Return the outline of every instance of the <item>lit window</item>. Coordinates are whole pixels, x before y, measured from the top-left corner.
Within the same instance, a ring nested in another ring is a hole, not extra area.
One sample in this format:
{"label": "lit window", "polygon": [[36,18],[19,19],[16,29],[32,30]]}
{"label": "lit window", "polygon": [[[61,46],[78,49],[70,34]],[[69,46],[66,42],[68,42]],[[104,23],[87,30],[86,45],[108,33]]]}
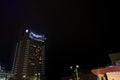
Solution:
{"label": "lit window", "polygon": [[39,62],[39,64],[42,64],[42,62]]}
{"label": "lit window", "polygon": [[37,76],[37,73],[35,73],[35,76]]}
{"label": "lit window", "polygon": [[40,75],[40,73],[37,74]]}
{"label": "lit window", "polygon": [[42,57],[39,57],[39,60],[42,60]]}
{"label": "lit window", "polygon": [[34,47],[36,47],[36,45],[31,45]]}
{"label": "lit window", "polygon": [[31,65],[35,65],[35,63],[31,63]]}
{"label": "lit window", "polygon": [[27,77],[25,76],[27,75],[23,75],[23,78]]}

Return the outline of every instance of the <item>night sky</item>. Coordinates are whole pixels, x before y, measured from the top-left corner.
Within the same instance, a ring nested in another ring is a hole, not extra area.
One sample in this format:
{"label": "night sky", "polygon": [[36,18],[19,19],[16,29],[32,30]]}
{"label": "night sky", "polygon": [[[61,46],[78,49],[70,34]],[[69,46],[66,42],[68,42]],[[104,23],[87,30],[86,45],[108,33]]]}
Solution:
{"label": "night sky", "polygon": [[0,17],[0,50],[0,64],[6,67],[6,69],[10,70],[12,63],[13,56],[16,42],[18,38],[18,34],[20,30],[26,26],[24,25],[30,25],[32,29],[35,33],[41,34],[45,34],[46,38],[47,38],[46,43],[46,53],[47,61],[46,65],[48,78],[57,80],[62,76],[68,75],[69,73],[69,66],[73,65],[78,64],[80,65],[80,69],[81,71],[88,70],[88,71],[99,66],[105,66],[110,64],[110,60],[109,59],[108,54],[115,52],[119,52],[120,50],[120,42],[119,35],[120,37],[119,29],[119,25],[117,19],[118,16],[117,9],[108,3],[108,1],[102,0],[97,1],[95,0],[71,0],[73,1],[67,0],[38,0],[40,1],[34,0],[3,0],[5,1],[0,1],[0,6],[1,10]]}

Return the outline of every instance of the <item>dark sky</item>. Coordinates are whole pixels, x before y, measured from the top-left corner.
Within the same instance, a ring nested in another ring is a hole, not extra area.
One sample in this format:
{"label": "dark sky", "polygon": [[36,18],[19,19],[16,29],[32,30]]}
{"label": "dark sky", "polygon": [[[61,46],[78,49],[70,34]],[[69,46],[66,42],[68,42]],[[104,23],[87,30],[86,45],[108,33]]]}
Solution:
{"label": "dark sky", "polygon": [[119,52],[120,50],[119,43],[120,45],[119,34],[119,30],[117,20],[118,15],[115,6],[109,4],[108,1],[104,0],[98,0],[100,1],[92,0],[71,0],[73,1],[67,0],[38,0],[40,1],[34,0],[5,0],[0,2],[1,11],[0,16],[0,32],[1,36],[0,41],[0,64],[4,65],[6,68],[10,69],[10,68],[12,61],[15,45],[17,39],[18,33],[22,27],[23,28],[26,25],[31,25],[33,31],[37,33],[44,34],[45,34],[47,38],[46,43],[47,69],[47,74],[51,79],[54,77],[58,80],[60,76],[63,76],[69,74],[69,68],[67,68],[71,65],[79,64],[81,70],[90,70],[99,66],[104,66],[110,64],[110,61],[108,57],[108,54],[114,52]]}

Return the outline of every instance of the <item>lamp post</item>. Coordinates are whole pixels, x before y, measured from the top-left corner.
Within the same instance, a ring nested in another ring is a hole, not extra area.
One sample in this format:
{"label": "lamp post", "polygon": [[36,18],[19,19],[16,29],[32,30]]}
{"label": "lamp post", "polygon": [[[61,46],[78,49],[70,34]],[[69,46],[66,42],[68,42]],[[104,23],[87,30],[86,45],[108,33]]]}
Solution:
{"label": "lamp post", "polygon": [[80,80],[79,79],[78,71],[79,65],[77,65],[73,68],[73,66],[70,66],[70,69],[72,69],[76,70],[75,71],[76,80]]}

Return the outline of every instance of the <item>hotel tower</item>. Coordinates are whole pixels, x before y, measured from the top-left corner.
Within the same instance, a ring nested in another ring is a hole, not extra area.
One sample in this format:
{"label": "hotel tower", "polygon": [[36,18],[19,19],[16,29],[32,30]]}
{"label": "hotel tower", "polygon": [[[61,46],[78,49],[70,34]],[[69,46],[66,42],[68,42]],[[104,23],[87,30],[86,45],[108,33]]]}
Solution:
{"label": "hotel tower", "polygon": [[12,73],[15,79],[16,78],[18,80],[26,79],[29,80],[44,80],[45,78],[45,53],[44,55],[45,51],[45,39],[46,39],[44,35],[40,35],[36,34],[29,29],[26,29],[24,32],[24,33],[19,41],[17,42],[15,52],[13,63],[12,69]]}

